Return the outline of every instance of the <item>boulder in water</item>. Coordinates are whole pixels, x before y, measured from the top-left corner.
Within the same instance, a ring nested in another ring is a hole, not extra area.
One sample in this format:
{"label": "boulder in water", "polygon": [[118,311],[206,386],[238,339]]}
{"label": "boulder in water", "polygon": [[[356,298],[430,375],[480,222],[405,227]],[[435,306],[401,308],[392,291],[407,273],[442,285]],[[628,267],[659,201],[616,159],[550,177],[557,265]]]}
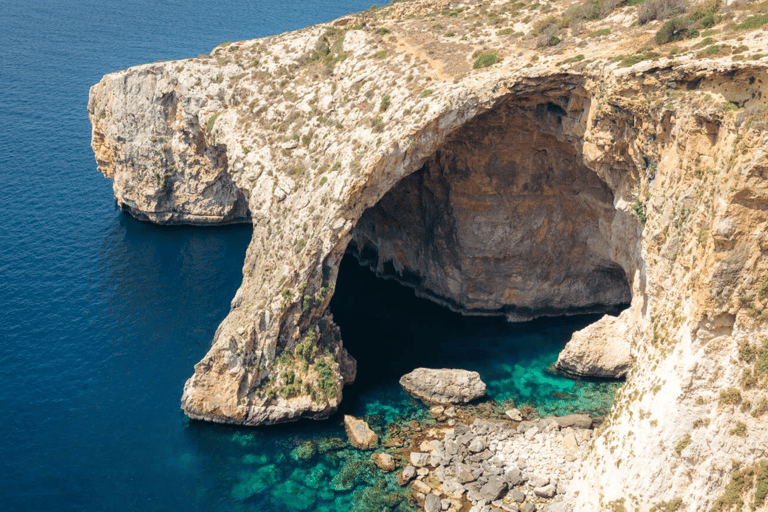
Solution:
{"label": "boulder in water", "polygon": [[390,454],[382,452],[377,452],[372,455],[372,459],[375,464],[381,469],[388,472],[393,471],[396,468],[394,458]]}
{"label": "boulder in water", "polygon": [[477,372],[458,369],[436,369],[418,368],[400,378],[400,384],[409,394],[426,402],[438,404],[457,403],[466,403],[484,396],[486,392],[486,386]]}
{"label": "boulder in water", "polygon": [[349,440],[350,444],[356,448],[366,450],[375,448],[378,444],[378,436],[368,425],[365,421],[350,415],[344,415],[344,421],[345,427]]}

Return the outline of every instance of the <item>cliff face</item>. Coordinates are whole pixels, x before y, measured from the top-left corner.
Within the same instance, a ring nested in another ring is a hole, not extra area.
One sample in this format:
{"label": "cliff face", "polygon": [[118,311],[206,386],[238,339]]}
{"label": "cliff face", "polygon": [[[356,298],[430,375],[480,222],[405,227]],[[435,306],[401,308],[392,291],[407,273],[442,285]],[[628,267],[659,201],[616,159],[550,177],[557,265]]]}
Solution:
{"label": "cliff face", "polygon": [[[566,6],[553,4],[538,18],[509,4],[451,4],[447,2],[405,2],[268,39],[220,45],[208,57],[136,67],[107,75],[90,90],[89,110],[98,169],[113,180],[117,203],[137,217],[161,223],[253,222],[254,234],[246,256],[243,282],[210,350],[185,386],[181,407],[192,418],[252,425],[329,416],[340,403],[344,384],[355,379],[355,367],[327,310],[341,258],[348,247],[381,275],[394,278],[441,303],[470,314],[502,314],[513,320],[632,302],[617,320],[608,317],[588,329],[606,332],[627,345],[635,361],[608,421],[585,459],[570,497],[579,510],[647,510],[663,501],[681,500],[680,511],[710,508],[735,470],[767,456],[765,419],[768,348],[761,344],[766,332],[767,214],[767,58],[759,52],[768,45],[764,31],[733,31],[734,24],[748,14],[727,11],[718,51],[704,53],[697,38],[635,54],[662,24],[633,27],[636,7],[620,8],[610,16],[559,32],[555,46],[537,46],[535,37],[517,37],[539,29],[544,16],[563,15]],[[571,351],[590,353],[592,335],[583,335]]]}
{"label": "cliff face", "polygon": [[[562,93],[556,98],[522,95],[504,99],[490,111],[480,114],[449,135],[422,169],[401,180],[373,207],[364,212],[352,234],[359,260],[381,275],[393,277],[416,288],[421,295],[468,314],[503,314],[515,322],[541,315],[585,311],[630,303],[631,297],[627,279],[638,262],[614,255],[612,247],[625,233],[626,214],[617,213],[611,188],[583,164],[580,119],[586,114],[585,99],[579,92],[568,91],[567,86],[582,88],[582,78],[562,76]],[[637,243],[637,229],[630,229],[631,242]]]}

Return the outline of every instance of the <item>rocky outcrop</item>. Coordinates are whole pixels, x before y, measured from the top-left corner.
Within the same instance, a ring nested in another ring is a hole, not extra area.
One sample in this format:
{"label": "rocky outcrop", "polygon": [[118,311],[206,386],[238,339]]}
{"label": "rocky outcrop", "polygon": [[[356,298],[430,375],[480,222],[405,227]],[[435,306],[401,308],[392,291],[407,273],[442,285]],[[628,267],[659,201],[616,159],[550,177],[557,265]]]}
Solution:
{"label": "rocky outcrop", "polygon": [[559,355],[555,367],[562,372],[581,377],[622,378],[626,376],[632,361],[631,354],[630,337],[627,332],[627,324],[616,317],[606,315],[600,320],[573,334],[569,342]]}
{"label": "rocky outcrop", "polygon": [[[632,361],[626,383],[568,490],[576,510],[645,510],[664,503],[680,503],[689,510],[709,510],[735,471],[765,456],[766,375],[759,364],[767,334],[768,198],[766,32],[739,25],[751,14],[734,3],[712,17],[719,41],[692,38],[646,49],[662,21],[635,25],[637,7],[623,7],[568,28],[568,5],[552,2],[539,12],[494,4],[412,1],[261,40],[225,44],[196,59],[149,64],[110,74],[91,89],[88,108],[98,169],[113,180],[117,204],[139,218],[161,223],[224,223],[251,220],[254,229],[243,270],[243,282],[207,353],[185,386],[181,407],[191,418],[252,425],[330,416],[357,371],[328,310],[341,258],[348,249],[376,271],[462,313],[500,315],[512,320],[598,309],[631,301],[611,329],[594,327],[568,349],[620,338],[629,344]],[[593,357],[582,350],[573,359],[593,367]]]}
{"label": "rocky outcrop", "polygon": [[400,384],[406,392],[428,403],[441,404],[462,404],[485,396],[486,386],[477,372],[457,369],[436,369],[418,368],[400,378]]}
{"label": "rocky outcrop", "polygon": [[364,420],[348,415],[344,415],[344,425],[350,444],[356,448],[364,450],[374,449],[378,444],[378,435],[372,430]]}

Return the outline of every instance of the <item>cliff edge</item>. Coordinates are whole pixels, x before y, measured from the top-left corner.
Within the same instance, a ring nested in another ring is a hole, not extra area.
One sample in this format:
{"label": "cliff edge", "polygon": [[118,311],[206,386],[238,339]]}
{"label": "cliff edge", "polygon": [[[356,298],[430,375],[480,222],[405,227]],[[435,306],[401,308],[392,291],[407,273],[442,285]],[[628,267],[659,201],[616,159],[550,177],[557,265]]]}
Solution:
{"label": "cliff edge", "polygon": [[754,482],[724,496],[725,487],[768,454],[768,341],[768,233],[768,95],[768,36],[758,3],[689,5],[682,2],[610,3],[455,2],[427,0],[399,2],[276,37],[224,44],[194,59],[149,64],[106,75],[90,92],[88,108],[98,169],[113,181],[117,204],[137,218],[159,223],[216,224],[251,221],[254,233],[244,262],[243,281],[209,351],[186,384],[181,407],[191,418],[250,425],[326,417],[335,411],[357,369],[328,310],[341,258],[348,250],[377,273],[414,288],[418,294],[468,315],[502,315],[513,322],[548,315],[595,311],[630,303],[619,317],[590,328],[570,350],[586,352],[601,331],[626,344],[633,363],[611,413],[582,464],[570,494],[576,510],[728,510],[732,495],[760,507]]}

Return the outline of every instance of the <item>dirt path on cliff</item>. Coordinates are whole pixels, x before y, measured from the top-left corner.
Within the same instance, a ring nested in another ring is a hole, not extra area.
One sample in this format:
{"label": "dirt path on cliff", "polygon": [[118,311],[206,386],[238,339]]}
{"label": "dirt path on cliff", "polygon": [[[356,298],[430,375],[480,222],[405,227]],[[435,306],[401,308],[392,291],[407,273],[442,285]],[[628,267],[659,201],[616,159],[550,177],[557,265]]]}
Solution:
{"label": "dirt path on cliff", "polygon": [[428,63],[428,68],[425,73],[434,80],[445,81],[452,80],[455,76],[445,72],[445,66],[443,62],[434,59],[430,57],[421,49],[422,45],[418,43],[413,39],[407,36],[403,36],[398,38],[389,37],[387,42],[395,45],[396,49],[406,53],[419,60]]}

